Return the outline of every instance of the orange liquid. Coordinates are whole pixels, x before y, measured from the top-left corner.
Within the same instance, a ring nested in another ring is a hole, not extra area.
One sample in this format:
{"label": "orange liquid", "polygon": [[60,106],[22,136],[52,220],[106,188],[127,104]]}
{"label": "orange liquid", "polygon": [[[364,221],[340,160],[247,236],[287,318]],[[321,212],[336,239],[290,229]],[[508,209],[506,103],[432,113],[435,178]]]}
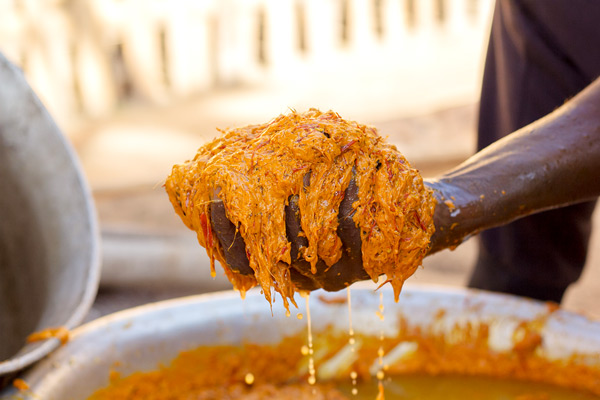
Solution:
{"label": "orange liquid", "polygon": [[[599,399],[599,397],[589,394],[543,384],[482,377],[409,375],[402,376],[386,377],[383,382],[386,400],[538,400],[586,400]],[[341,384],[337,387],[349,397],[358,400],[375,400],[378,394],[377,381],[372,382],[360,383],[355,387],[349,384]],[[351,393],[354,388],[358,388],[358,395],[354,396]]]}

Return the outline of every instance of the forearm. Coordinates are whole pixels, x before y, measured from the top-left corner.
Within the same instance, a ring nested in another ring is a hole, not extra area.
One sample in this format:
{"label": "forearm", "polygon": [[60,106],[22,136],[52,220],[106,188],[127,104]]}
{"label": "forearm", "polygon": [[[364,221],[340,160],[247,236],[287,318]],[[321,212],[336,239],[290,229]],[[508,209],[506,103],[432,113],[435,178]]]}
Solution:
{"label": "forearm", "polygon": [[454,169],[435,179],[430,180],[426,183],[437,192],[438,202],[436,210],[436,233],[432,239],[431,252],[460,244],[464,238],[486,229],[504,224],[532,213],[592,199],[600,195],[600,78],[570,101],[549,115],[527,126],[484,149]]}

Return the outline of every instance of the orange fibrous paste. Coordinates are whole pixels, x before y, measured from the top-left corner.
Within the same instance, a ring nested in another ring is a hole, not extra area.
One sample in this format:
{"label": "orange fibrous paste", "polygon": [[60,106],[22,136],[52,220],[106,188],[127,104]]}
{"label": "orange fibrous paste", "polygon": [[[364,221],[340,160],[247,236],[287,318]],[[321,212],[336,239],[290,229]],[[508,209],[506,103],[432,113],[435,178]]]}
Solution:
{"label": "orange fibrous paste", "polygon": [[[284,211],[290,197],[297,195],[303,233],[308,241],[300,256],[310,263],[313,274],[318,259],[330,266],[337,262],[342,254],[342,244],[337,234],[339,205],[353,176],[359,189],[353,219],[361,234],[363,268],[374,281],[384,273],[398,295],[404,281],[415,272],[427,252],[430,238],[434,231],[432,218],[435,204],[431,191],[424,186],[420,175],[394,146],[385,142],[374,128],[343,119],[336,113],[311,109],[304,113],[292,112],[278,117],[268,123],[223,131],[221,135],[200,148],[193,160],[174,166],[165,186],[175,210],[187,227],[197,232],[199,243],[207,249],[214,275],[214,258],[220,262],[234,287],[243,293],[257,284],[261,286],[268,301],[272,302],[272,289],[280,293],[287,308],[289,299],[293,302],[294,286],[288,270],[291,262],[290,244],[287,238]],[[224,201],[227,216],[243,239],[253,276],[238,274],[229,267],[211,224],[210,205],[216,193]],[[310,174],[310,185],[304,186],[304,176]]]}
{"label": "orange fibrous paste", "polygon": [[30,334],[27,338],[27,342],[29,343],[46,340],[54,338],[59,339],[60,343],[63,345],[67,343],[70,337],[70,331],[65,327],[52,327],[54,328],[49,328]]}
{"label": "orange fibrous paste", "polygon": [[20,391],[24,391],[29,390],[29,385],[25,380],[18,378],[16,379],[14,379],[12,383],[14,387]]}

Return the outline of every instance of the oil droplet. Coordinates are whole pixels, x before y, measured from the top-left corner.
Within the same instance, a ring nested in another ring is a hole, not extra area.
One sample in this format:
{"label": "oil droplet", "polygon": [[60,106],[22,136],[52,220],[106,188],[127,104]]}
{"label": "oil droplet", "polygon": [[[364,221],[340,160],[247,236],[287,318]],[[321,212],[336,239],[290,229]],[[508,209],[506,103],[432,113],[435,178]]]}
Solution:
{"label": "oil droplet", "polygon": [[[349,326],[348,331],[349,335],[349,339],[348,341],[351,347],[351,351],[355,353],[355,343],[354,332],[352,324],[352,317],[351,296],[351,292],[350,287],[347,287],[347,300],[348,310]],[[352,390],[353,396],[357,394],[356,382],[357,374],[354,370],[350,374],[352,382],[352,386],[353,386]]]}
{"label": "oil droplet", "polygon": [[[385,375],[382,368],[383,364],[384,348],[383,350],[384,334],[383,325],[380,331],[380,345],[377,353],[378,355],[378,363],[381,368],[378,371],[376,375],[378,380],[378,386],[379,392],[376,400],[382,400],[385,398],[384,396],[383,379]],[[383,296],[383,292],[379,292],[379,307],[378,316],[380,313],[380,318],[383,322],[384,318],[383,313],[384,309]]]}
{"label": "oil droplet", "polygon": [[286,317],[290,317],[291,316],[291,312],[288,310],[290,309],[286,310],[286,315],[285,313]]}
{"label": "oil droplet", "polygon": [[380,380],[378,383],[378,394],[376,398],[376,400],[384,400],[385,398],[384,389],[382,381]]}
{"label": "oil droplet", "polygon": [[309,348],[305,345],[304,344],[301,348],[301,354],[304,355],[308,355],[309,353]]}
{"label": "oil droplet", "polygon": [[301,320],[303,319],[303,315],[302,313],[298,313],[297,315],[297,319]]}
{"label": "oil droplet", "polygon": [[354,332],[352,324],[352,317],[351,298],[351,294],[350,287],[347,287],[347,303],[348,307],[349,325],[349,336],[353,338]]}
{"label": "oil droplet", "polygon": [[382,313],[379,311],[377,311],[376,314],[380,319],[381,320],[383,321],[384,320],[384,316],[383,313]]}
{"label": "oil droplet", "polygon": [[313,348],[313,342],[311,321],[310,308],[309,300],[310,298],[309,294],[306,294],[306,312],[307,320],[308,342],[309,366],[309,375],[308,382],[310,385],[314,385],[316,381],[316,372],[314,367]]}
{"label": "oil droplet", "polygon": [[251,373],[247,373],[244,379],[246,384],[248,385],[252,385],[254,383],[255,379],[254,375]]}

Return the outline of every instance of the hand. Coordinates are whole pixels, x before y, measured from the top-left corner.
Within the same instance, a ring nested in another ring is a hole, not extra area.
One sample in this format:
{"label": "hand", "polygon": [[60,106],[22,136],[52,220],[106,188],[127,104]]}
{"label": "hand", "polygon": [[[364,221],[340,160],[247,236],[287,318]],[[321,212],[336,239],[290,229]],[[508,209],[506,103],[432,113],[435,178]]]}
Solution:
{"label": "hand", "polygon": [[[314,290],[320,288],[330,291],[341,290],[356,281],[370,279],[362,266],[362,258],[360,233],[353,220],[354,210],[351,205],[357,200],[358,189],[353,178],[344,194],[344,198],[341,203],[338,218],[339,224],[337,233],[343,244],[342,256],[338,262],[329,267],[320,259],[317,264],[317,274],[312,274],[310,263],[304,260],[299,254],[299,250],[308,245],[307,239],[301,234],[302,229],[300,224],[299,209],[297,204],[298,196],[292,196],[289,200],[289,205],[285,207],[286,234],[291,246],[291,259],[290,272],[292,281],[298,290]],[[245,275],[254,275],[254,271],[250,268],[244,242],[233,223],[227,218],[224,204],[216,195],[211,205],[211,217],[213,228],[220,243],[229,268],[238,273]]]}
{"label": "hand", "polygon": [[[482,230],[508,223],[528,214],[595,198],[600,194],[600,156],[599,126],[600,78],[585,90],[554,112],[486,148],[455,168],[436,178],[425,182],[437,199],[434,217],[435,233],[431,238],[428,254],[450,247],[456,247],[466,238]],[[291,243],[290,277],[298,290],[310,290],[321,288],[332,291],[341,289],[356,281],[369,278],[362,266],[361,238],[353,220],[352,204],[357,200],[357,187],[352,180],[340,207],[338,234],[343,244],[343,256],[337,263],[329,268],[321,261],[316,266],[317,272],[312,275],[309,263],[299,257],[300,250],[308,243],[301,233],[296,197],[290,198],[285,214],[287,240]],[[227,219],[224,204],[217,200],[211,207],[211,219],[226,262],[233,271],[243,275],[255,275],[249,265],[244,244],[234,225]],[[181,209],[182,201],[176,190],[171,188],[172,202],[190,229],[195,229]]]}

